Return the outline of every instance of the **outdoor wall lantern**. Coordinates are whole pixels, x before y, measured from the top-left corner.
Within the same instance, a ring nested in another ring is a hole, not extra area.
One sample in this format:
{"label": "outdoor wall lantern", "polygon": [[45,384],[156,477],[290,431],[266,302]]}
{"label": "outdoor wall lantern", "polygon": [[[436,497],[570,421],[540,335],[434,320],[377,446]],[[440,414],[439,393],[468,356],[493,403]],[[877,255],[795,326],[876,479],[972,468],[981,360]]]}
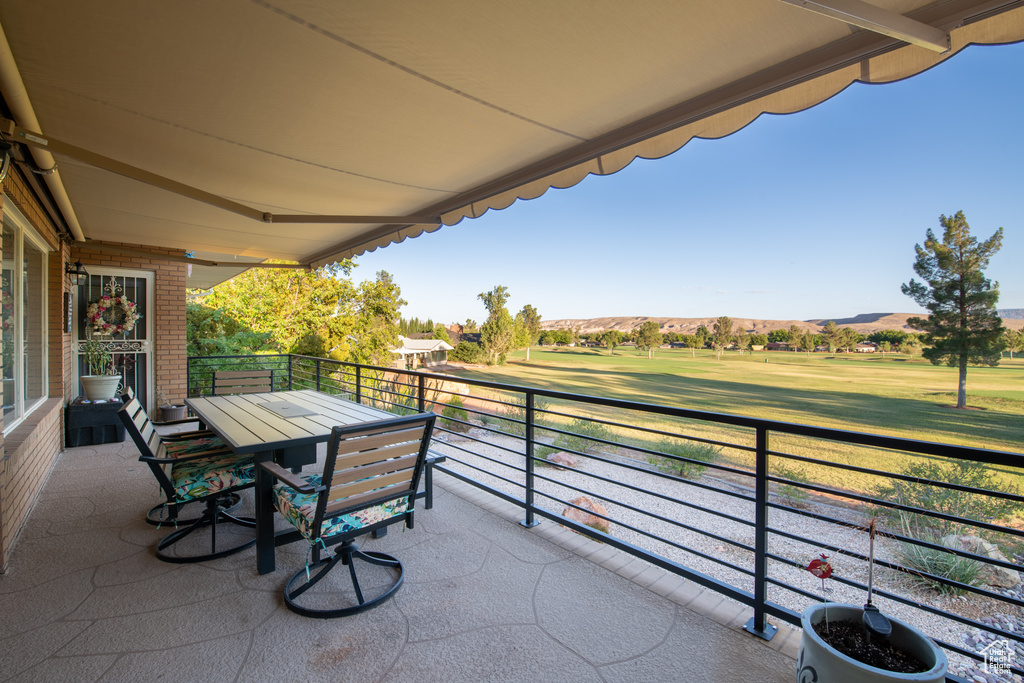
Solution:
{"label": "outdoor wall lantern", "polygon": [[73,265],[69,263],[65,263],[65,273],[70,276],[72,285],[84,285],[88,283],[89,279],[89,274],[84,267],[81,261],[76,261]]}

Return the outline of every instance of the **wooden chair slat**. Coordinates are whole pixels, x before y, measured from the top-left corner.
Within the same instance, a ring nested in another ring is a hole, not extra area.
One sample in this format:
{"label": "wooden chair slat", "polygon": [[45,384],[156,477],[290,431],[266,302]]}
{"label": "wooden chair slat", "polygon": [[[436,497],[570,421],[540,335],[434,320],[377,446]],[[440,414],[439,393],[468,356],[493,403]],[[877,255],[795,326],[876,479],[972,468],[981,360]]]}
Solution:
{"label": "wooden chair slat", "polygon": [[415,467],[418,450],[412,454],[376,463],[344,470],[336,470],[332,482],[332,486],[339,486],[387,473]]}
{"label": "wooden chair slat", "polygon": [[341,486],[331,488],[328,499],[336,500],[369,491],[399,484],[411,485],[414,469],[409,469],[384,475],[365,480],[351,483]]}
{"label": "wooden chair slat", "polygon": [[369,436],[348,438],[339,446],[338,455],[342,456],[347,454],[375,449],[397,443],[422,439],[423,429],[419,428],[414,428]]}
{"label": "wooden chair slat", "polygon": [[399,457],[418,452],[420,446],[419,442],[406,442],[371,451],[364,451],[337,458],[334,471],[337,472],[386,459]]}
{"label": "wooden chair slat", "polygon": [[218,378],[236,379],[240,378],[244,379],[253,378],[267,378],[271,377],[273,371],[269,370],[253,370],[231,371],[224,371],[218,370],[214,372],[214,376]]}

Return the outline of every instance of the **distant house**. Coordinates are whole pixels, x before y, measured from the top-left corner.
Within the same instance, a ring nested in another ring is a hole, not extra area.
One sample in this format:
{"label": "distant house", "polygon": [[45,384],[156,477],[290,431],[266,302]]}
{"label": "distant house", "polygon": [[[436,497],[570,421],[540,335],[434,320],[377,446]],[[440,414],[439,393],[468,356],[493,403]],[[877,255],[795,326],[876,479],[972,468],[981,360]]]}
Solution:
{"label": "distant house", "polygon": [[391,349],[392,353],[398,354],[400,358],[396,363],[396,367],[403,367],[407,369],[414,369],[418,367],[429,367],[447,364],[447,353],[455,348],[445,341],[437,339],[414,339],[399,336],[400,348]]}
{"label": "distant house", "polygon": [[770,342],[766,345],[766,349],[770,351],[786,351],[790,350],[790,342]]}
{"label": "distant house", "polygon": [[875,353],[877,350],[877,345],[873,342],[858,342],[855,348],[855,353]]}

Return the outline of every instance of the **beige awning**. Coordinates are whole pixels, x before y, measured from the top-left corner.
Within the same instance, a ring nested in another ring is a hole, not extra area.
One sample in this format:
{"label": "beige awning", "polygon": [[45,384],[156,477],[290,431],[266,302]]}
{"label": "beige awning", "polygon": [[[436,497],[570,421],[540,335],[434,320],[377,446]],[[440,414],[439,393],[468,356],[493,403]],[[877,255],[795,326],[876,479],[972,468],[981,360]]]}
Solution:
{"label": "beige awning", "polygon": [[[259,259],[276,258],[316,264],[357,254],[574,183],[591,174],[613,174],[636,158],[664,157],[695,137],[728,136],[763,113],[800,111],[836,94],[854,81],[887,82],[917,74],[973,43],[1005,43],[1024,39],[1024,10],[1017,1],[821,0],[813,12],[803,0],[653,0],[641,3],[593,0],[341,2],[308,0],[239,0],[171,2],[34,0],[0,3],[0,22],[13,59],[0,59],[0,88],[16,125],[16,141],[34,144],[33,155],[49,148],[60,167],[47,182],[65,187],[69,204],[57,203],[72,229],[89,238]],[[870,21],[853,16],[867,8]]]}

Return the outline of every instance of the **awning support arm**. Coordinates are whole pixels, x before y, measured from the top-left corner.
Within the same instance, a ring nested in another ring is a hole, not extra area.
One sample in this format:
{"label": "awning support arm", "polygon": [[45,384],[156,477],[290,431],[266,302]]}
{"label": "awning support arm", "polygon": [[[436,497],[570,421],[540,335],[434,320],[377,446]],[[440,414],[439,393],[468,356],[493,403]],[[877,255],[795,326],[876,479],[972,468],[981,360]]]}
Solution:
{"label": "awning support arm", "polygon": [[840,20],[867,30],[884,35],[940,53],[948,52],[950,48],[949,34],[924,23],[870,4],[861,0],[780,0],[785,3]]}
{"label": "awning support arm", "polygon": [[18,126],[14,121],[0,117],[0,130],[13,141],[79,160],[91,166],[105,170],[264,223],[332,223],[365,224],[392,223],[438,225],[442,224],[440,216],[421,216],[320,215],[308,214],[274,214],[257,209],[153,173]]}

